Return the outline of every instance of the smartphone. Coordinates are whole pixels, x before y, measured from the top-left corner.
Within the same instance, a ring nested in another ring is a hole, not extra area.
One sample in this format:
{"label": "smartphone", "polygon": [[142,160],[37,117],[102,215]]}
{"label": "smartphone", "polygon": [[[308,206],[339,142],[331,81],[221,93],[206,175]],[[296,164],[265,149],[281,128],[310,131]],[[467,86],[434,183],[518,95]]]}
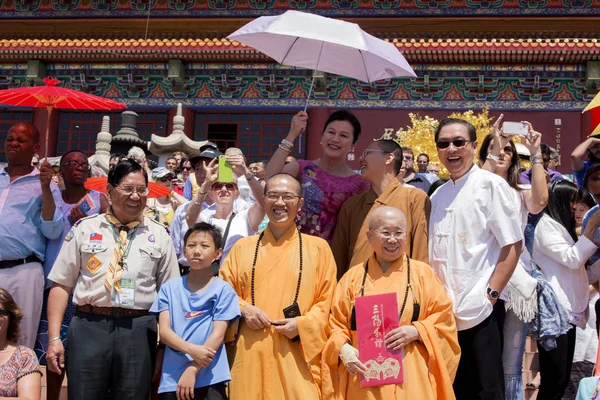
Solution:
{"label": "smartphone", "polygon": [[233,181],[233,173],[231,164],[226,161],[226,156],[220,155],[218,161],[218,181],[226,183]]}
{"label": "smartphone", "polygon": [[526,124],[518,122],[504,122],[502,128],[504,135],[511,136],[516,136],[514,135],[523,136],[528,136],[528,127]]}

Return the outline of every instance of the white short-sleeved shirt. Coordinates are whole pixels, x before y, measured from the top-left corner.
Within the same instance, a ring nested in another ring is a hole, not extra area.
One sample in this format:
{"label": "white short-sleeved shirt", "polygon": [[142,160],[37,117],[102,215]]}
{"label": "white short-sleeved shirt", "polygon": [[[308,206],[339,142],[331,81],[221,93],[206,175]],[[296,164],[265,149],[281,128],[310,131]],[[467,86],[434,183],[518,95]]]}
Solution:
{"label": "white short-sleeved shirt", "polygon": [[[178,263],[184,266],[189,266],[189,263],[185,257],[183,250],[184,246],[184,239],[185,235],[188,230],[188,226],[186,220],[186,214],[191,202],[187,203],[178,207],[170,226],[170,233],[177,256],[178,256]],[[234,199],[234,205],[233,210],[237,213],[249,208],[251,204],[240,198]],[[201,209],[206,210],[211,210],[214,214],[215,208],[215,204],[208,205],[206,202]]]}
{"label": "white short-sleeved shirt", "polygon": [[[237,213],[233,219],[224,245],[223,254],[221,258],[221,263],[223,262],[233,246],[239,239],[256,234],[257,231],[252,228],[248,219],[248,213],[249,209],[246,209]],[[220,228],[223,235],[224,235],[229,219],[217,219],[213,217],[215,210],[208,209],[202,211],[200,215],[200,220]]]}
{"label": "white short-sleeved shirt", "polygon": [[464,330],[474,327],[483,321],[491,314],[493,307],[487,296],[487,287],[500,255],[502,247],[519,242],[523,237],[520,215],[520,204],[515,204],[515,194],[508,184],[500,177],[474,165],[468,172],[456,181],[449,181],[438,189],[431,198],[432,208],[429,229],[430,234],[429,247],[430,262],[451,297],[458,330]]}

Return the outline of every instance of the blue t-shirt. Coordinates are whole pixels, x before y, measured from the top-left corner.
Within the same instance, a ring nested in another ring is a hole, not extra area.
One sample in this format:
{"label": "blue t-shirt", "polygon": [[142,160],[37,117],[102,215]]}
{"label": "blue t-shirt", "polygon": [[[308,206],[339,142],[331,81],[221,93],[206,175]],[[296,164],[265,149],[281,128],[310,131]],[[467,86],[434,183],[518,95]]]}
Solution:
{"label": "blue t-shirt", "polygon": [[[233,321],[240,317],[240,311],[237,293],[233,289],[230,284],[216,277],[205,290],[199,293],[191,293],[187,287],[187,276],[176,279],[172,279],[162,286],[149,312],[158,314],[163,311],[169,310],[172,330],[182,339],[192,344],[203,345],[212,332],[213,326],[213,321]],[[161,380],[158,393],[171,392],[176,391],[179,379],[192,360],[190,356],[167,347],[165,352]],[[226,352],[223,343],[216,353],[211,364],[207,367],[200,369],[197,375],[195,387],[203,387],[231,380]]]}
{"label": "blue t-shirt", "polygon": [[584,164],[581,170],[577,171],[573,171],[574,177],[575,175],[576,182],[580,188],[583,188],[585,174],[588,169],[592,164],[592,162],[588,160],[589,161],[584,161]]}

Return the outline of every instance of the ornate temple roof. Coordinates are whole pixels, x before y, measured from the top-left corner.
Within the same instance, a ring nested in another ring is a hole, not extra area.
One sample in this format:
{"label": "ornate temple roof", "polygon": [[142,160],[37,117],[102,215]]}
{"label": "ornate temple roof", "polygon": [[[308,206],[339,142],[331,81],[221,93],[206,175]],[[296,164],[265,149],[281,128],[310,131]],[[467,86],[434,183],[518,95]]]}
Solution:
{"label": "ornate temple roof", "polygon": [[[111,39],[107,38],[55,39],[29,39],[0,39],[0,61],[19,62],[34,58],[53,61],[76,61],[81,60],[92,61],[163,60],[167,58],[178,58],[185,61],[210,62],[268,62],[270,59],[259,52],[238,42],[222,38],[187,38]],[[485,63],[493,62],[528,63],[581,63],[592,60],[597,60],[600,56],[600,40],[593,38],[466,38],[431,38],[427,39],[393,38],[387,40],[395,44],[409,62],[442,63],[452,62]]]}

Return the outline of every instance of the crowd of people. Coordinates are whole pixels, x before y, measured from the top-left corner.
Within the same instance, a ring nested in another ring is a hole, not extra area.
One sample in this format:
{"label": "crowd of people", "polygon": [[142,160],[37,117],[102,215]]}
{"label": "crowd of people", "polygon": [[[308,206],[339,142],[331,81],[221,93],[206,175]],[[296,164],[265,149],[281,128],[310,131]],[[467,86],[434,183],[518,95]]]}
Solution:
{"label": "crowd of people", "polygon": [[[350,111],[338,110],[327,119],[320,138],[321,154],[311,161],[292,158],[295,140],[307,129],[308,113],[299,112],[270,160],[248,161],[240,148],[221,149],[209,142],[194,154],[175,153],[158,167],[138,148],[111,156],[105,191],[88,190],[84,184],[93,171],[84,152],[73,149],[61,156],[57,171],[45,160],[39,160],[39,133],[34,125],[22,121],[10,127],[5,144],[8,166],[0,172],[0,398],[40,399],[41,364],[46,365],[47,399],[57,399],[66,373],[69,399],[400,399],[524,399],[523,360],[527,335],[538,342],[541,380],[537,399],[560,399],[567,395],[572,369],[581,372],[574,358],[579,328],[589,337],[590,300],[598,288],[599,235],[600,139],[591,136],[574,150],[571,159],[575,183],[555,171],[559,158],[528,121],[528,135],[520,139],[530,154],[531,168],[524,170],[513,139],[502,131],[502,114],[494,123],[493,132],[478,144],[475,128],[465,120],[451,118],[441,121],[434,134],[438,156],[450,179],[440,179],[440,166],[392,140],[378,140],[356,150],[362,124]],[[364,385],[373,368],[361,355],[356,322],[363,317],[355,309],[357,297],[394,293],[400,315],[378,344],[390,354],[401,354],[403,382],[394,384]],[[361,153],[358,172],[348,165],[349,153]],[[153,195],[154,184],[167,188],[162,196]],[[230,168],[230,177],[219,168],[222,157]],[[592,376],[589,364],[581,376]]]}

